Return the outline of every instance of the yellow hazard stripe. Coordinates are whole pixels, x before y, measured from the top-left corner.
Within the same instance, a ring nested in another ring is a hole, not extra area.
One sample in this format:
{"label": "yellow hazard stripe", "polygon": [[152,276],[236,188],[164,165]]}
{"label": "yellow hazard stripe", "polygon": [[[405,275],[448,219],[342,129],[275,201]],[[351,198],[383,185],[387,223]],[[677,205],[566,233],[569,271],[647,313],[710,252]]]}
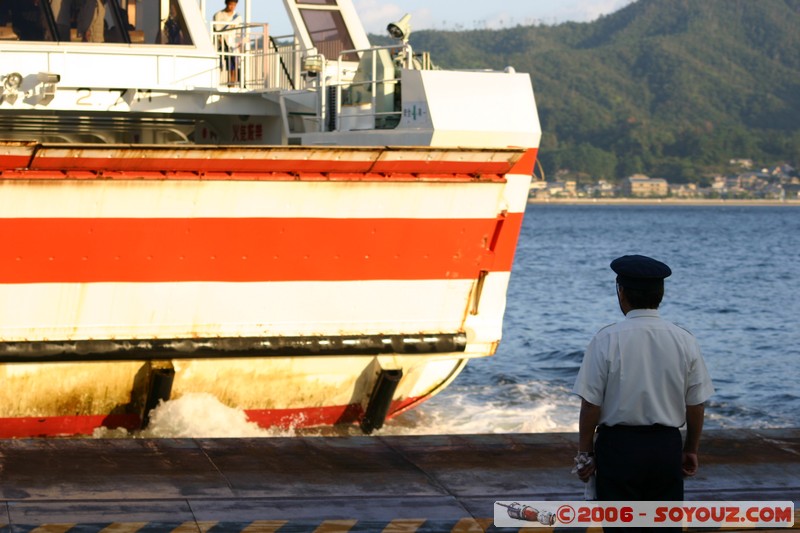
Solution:
{"label": "yellow hazard stripe", "polygon": [[262,520],[258,521],[255,521],[246,526],[242,531],[244,533],[274,533],[287,524],[287,520]]}
{"label": "yellow hazard stripe", "polygon": [[136,533],[140,529],[148,525],[150,522],[134,522],[130,523],[114,523],[102,529],[99,533]]}
{"label": "yellow hazard stripe", "polygon": [[66,533],[70,529],[76,526],[78,524],[44,524],[33,529],[28,533]]}
{"label": "yellow hazard stripe", "polygon": [[393,520],[383,529],[381,533],[415,533],[427,521],[424,519],[396,519],[398,520]]}
{"label": "yellow hazard stripe", "polygon": [[340,533],[349,531],[359,521],[355,520],[328,520],[321,523],[319,527],[313,533]]}

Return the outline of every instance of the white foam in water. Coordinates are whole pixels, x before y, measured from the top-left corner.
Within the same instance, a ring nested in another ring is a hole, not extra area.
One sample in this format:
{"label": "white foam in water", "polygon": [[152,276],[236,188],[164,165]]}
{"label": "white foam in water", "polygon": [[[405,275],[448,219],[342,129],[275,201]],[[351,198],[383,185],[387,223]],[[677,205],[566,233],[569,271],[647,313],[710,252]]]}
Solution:
{"label": "white foam in water", "polygon": [[[544,391],[538,383],[507,385],[508,393],[515,398],[514,405],[505,404],[498,398],[484,399],[472,389],[464,388],[447,391],[413,410],[387,422],[375,435],[412,435],[565,432],[577,432],[578,402],[566,390],[556,389]],[[226,406],[210,393],[190,393],[176,399],[160,403],[150,414],[150,422],[146,430],[130,433],[123,429],[98,428],[92,436],[96,438],[237,438],[260,437],[290,437],[299,434],[295,429],[265,429],[250,421],[244,411]],[[337,432],[359,436],[360,432],[355,425],[349,431]],[[306,431],[302,431],[303,436],[314,435]]]}
{"label": "white foam in water", "polygon": [[160,403],[150,414],[150,422],[147,429],[130,434],[124,429],[97,428],[92,436],[96,438],[122,438],[131,437],[154,438],[236,438],[294,436],[294,429],[263,429],[255,423],[248,420],[246,413],[242,410],[229,407],[220,402],[215,396],[205,393],[190,393],[176,399]]}
{"label": "white foam in water", "polygon": [[544,391],[539,383],[500,386],[510,388],[512,395],[518,399],[511,406],[501,400],[481,398],[469,388],[448,390],[417,408],[395,419],[388,421],[379,434],[384,435],[474,434],[509,433],[575,432],[578,428],[579,402],[565,389],[560,388]]}
{"label": "white foam in water", "polygon": [[247,419],[246,412],[223,405],[214,395],[204,393],[190,393],[178,399],[161,403],[150,414],[150,423],[141,436],[167,438],[189,438],[264,437],[266,431]]}

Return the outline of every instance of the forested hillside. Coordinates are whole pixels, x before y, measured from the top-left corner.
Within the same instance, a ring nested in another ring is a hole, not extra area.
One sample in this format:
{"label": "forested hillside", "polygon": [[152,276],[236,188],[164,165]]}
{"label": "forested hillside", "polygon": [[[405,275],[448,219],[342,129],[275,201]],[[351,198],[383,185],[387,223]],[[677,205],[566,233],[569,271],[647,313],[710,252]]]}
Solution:
{"label": "forested hillside", "polygon": [[591,23],[568,23],[555,26],[520,26],[502,30],[422,31],[411,34],[413,49],[431,51],[434,62],[444,68],[502,68],[507,65],[531,73],[544,133],[540,156],[547,172],[569,169],[578,179],[617,179],[638,172],[679,182],[703,182],[711,173],[725,171],[730,158],[749,158],[766,165],[781,162],[800,163],[800,0],[639,0],[625,8]]}

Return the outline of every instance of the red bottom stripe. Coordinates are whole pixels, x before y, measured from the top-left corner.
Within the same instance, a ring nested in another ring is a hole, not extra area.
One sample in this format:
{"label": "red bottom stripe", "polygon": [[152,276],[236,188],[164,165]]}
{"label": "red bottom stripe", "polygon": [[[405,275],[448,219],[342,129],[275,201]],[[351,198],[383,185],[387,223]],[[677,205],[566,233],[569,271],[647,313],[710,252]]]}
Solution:
{"label": "red bottom stripe", "polygon": [[[0,438],[20,438],[53,437],[75,435],[92,435],[95,429],[102,427],[110,429],[124,429],[131,432],[141,429],[141,418],[135,414],[113,414],[111,415],[84,415],[33,417],[0,418]],[[264,428],[275,428],[283,430],[355,424],[360,420],[364,412],[360,403],[341,406],[332,406],[307,408],[260,410],[244,410],[249,420]],[[388,418],[395,416],[422,402],[426,398],[410,398],[399,401],[393,401]]]}

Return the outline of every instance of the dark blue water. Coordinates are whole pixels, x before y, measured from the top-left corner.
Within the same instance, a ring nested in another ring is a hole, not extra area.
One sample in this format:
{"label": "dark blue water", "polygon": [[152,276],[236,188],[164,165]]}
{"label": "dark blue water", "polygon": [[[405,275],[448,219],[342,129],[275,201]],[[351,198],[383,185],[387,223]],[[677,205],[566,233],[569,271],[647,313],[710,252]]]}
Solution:
{"label": "dark blue water", "polygon": [[579,400],[570,393],[586,344],[602,326],[622,319],[614,293],[614,275],[607,265],[616,257],[627,254],[650,255],[670,265],[674,274],[666,280],[661,315],[691,330],[697,336],[717,391],[707,406],[706,427],[800,427],[800,208],[775,206],[561,206],[532,204],[528,207],[511,280],[502,343],[495,357],[472,361],[454,384],[424,405],[389,425],[387,432],[451,432],[576,431]]}

